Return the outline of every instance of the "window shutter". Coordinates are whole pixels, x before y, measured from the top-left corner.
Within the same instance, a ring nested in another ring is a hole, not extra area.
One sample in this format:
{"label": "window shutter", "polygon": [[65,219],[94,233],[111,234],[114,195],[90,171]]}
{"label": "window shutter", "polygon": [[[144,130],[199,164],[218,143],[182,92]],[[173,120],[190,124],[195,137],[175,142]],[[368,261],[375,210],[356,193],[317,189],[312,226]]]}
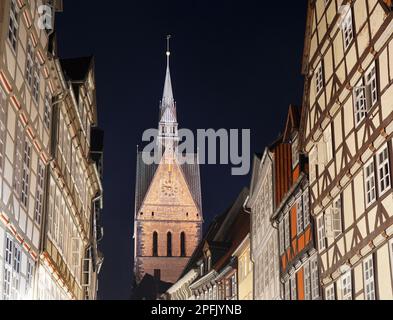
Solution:
{"label": "window shutter", "polygon": [[316,178],[317,173],[316,171],[318,163],[318,147],[316,144],[312,149],[309,154],[309,166],[310,178],[310,182],[314,181]]}
{"label": "window shutter", "polygon": [[326,151],[326,156],[325,154],[326,159],[325,160],[325,164],[332,160],[333,158],[333,149],[332,136],[332,132],[330,124],[326,129],[324,133],[324,139]]}
{"label": "window shutter", "polygon": [[333,222],[333,209],[331,206],[325,213],[325,233],[327,238],[332,238],[334,237]]}

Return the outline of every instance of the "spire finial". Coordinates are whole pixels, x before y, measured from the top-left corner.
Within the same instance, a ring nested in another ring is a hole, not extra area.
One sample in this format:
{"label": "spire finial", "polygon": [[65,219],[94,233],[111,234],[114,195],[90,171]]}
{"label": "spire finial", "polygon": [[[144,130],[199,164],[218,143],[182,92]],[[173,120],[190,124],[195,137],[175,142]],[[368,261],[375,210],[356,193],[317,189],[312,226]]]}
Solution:
{"label": "spire finial", "polygon": [[166,40],[167,38],[167,49],[166,53],[168,61],[169,63],[169,58],[171,53],[170,50],[170,40],[172,36],[171,35],[167,35]]}

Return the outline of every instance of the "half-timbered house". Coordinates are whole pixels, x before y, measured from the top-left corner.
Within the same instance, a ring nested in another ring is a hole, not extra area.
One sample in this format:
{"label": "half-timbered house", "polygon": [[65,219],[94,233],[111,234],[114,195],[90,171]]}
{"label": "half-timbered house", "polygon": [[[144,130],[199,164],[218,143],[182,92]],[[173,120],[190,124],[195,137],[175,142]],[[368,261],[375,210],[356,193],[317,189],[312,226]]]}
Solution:
{"label": "half-timbered house", "polygon": [[[285,163],[289,167],[290,187],[276,208],[272,218],[273,224],[278,229],[279,245],[280,267],[280,282],[282,285],[282,297],[286,300],[315,300],[320,298],[319,276],[317,252],[314,247],[314,230],[309,208],[309,195],[307,167],[307,160],[299,151],[299,138],[300,109],[294,106],[290,106],[282,141],[290,146],[291,152],[285,159],[276,159],[277,161]],[[276,174],[276,181],[281,181],[283,172]]]}
{"label": "half-timbered house", "polygon": [[393,259],[393,197],[392,182],[393,92],[393,21],[392,2],[388,0],[310,0],[308,4],[307,24],[303,68],[305,80],[304,104],[302,122],[303,148],[309,157],[309,175],[311,210],[316,222],[316,241],[319,254],[320,273],[324,299],[393,299]]}
{"label": "half-timbered house", "polygon": [[[97,123],[95,99],[94,70],[92,62],[86,70],[86,77],[76,85],[66,77],[58,57],[54,33],[55,12],[62,10],[62,1],[24,0],[6,0],[0,2],[0,197],[0,299],[83,299],[96,297],[96,278],[102,259],[97,247],[97,241],[93,240],[92,221],[99,217],[100,205],[96,203],[102,196],[101,178],[98,170],[100,162],[97,155],[95,163],[90,156],[90,129]],[[49,14],[43,24],[42,15],[45,11]],[[77,112],[84,109],[85,116]],[[101,154],[103,150],[94,150]],[[89,267],[83,268],[89,262]]]}

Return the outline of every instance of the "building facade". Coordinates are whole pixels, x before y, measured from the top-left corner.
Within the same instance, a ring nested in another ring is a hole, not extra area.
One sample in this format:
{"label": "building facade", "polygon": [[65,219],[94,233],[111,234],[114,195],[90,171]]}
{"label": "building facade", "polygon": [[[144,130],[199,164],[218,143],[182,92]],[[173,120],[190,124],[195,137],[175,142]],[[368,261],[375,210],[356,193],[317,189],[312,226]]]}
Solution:
{"label": "building facade", "polygon": [[[158,281],[170,284],[176,282],[202,238],[202,224],[203,220],[201,198],[200,175],[197,154],[186,154],[183,162],[179,159],[185,155],[177,153],[178,135],[177,110],[173,95],[169,64],[170,53],[168,48],[167,55],[167,68],[163,96],[160,106],[160,115],[158,135],[156,141],[155,162],[150,164],[145,159],[151,153],[138,152],[137,159],[137,175],[135,199],[134,244],[134,272],[136,284],[140,283],[146,275],[152,276]],[[160,294],[164,292],[156,292]]]}
{"label": "building facade", "polygon": [[[314,224],[311,218],[310,209],[308,175],[308,168],[307,159],[299,152],[300,141],[299,128],[301,112],[300,108],[290,105],[286,125],[283,136],[283,142],[287,143],[291,149],[291,154],[286,157],[285,161],[281,158],[281,162],[285,162],[289,167],[289,174],[291,174],[291,181],[290,188],[278,204],[272,219],[274,226],[278,228],[280,265],[280,280],[282,287],[282,298],[286,300],[315,300],[320,298],[318,258],[314,243]],[[281,180],[280,174],[275,180]]]}
{"label": "building facade", "polygon": [[253,264],[251,260],[250,239],[250,233],[247,236],[239,246],[234,253],[233,256],[237,258],[238,282],[238,300],[253,300]]}
{"label": "building facade", "polygon": [[319,254],[319,264],[324,299],[330,300],[337,299],[393,299],[392,281],[393,257],[392,139],[393,135],[393,21],[392,2],[388,0],[323,1],[325,0],[309,1],[303,70],[306,80],[304,98],[304,113],[302,127],[304,138],[303,149],[309,154],[309,173],[311,212],[316,221],[317,247]]}
{"label": "building facade", "polygon": [[273,161],[275,148],[271,150],[267,148],[262,156],[256,155],[254,158],[253,170],[250,191],[250,196],[246,204],[251,213],[251,231],[250,235],[251,249],[251,257],[254,269],[253,276],[253,295],[255,300],[275,300],[280,299],[279,264],[278,253],[278,236],[277,229],[273,228],[271,221],[275,203],[274,180],[274,165]]}
{"label": "building facade", "polygon": [[239,300],[239,292],[238,260],[235,255],[236,251],[246,238],[249,233],[250,227],[250,215],[244,210],[243,206],[249,194],[248,189],[244,188],[236,200],[226,212],[217,218],[217,220],[212,227],[213,231],[209,233],[206,240],[197,255],[193,260],[199,271],[199,276],[190,286],[194,300]]}
{"label": "building facade", "polygon": [[[98,164],[90,156],[90,128],[97,125],[94,82],[94,71],[89,76],[89,89],[82,89],[77,101],[70,90],[71,83],[63,77],[64,72],[58,57],[53,28],[55,12],[62,9],[62,1],[18,0],[7,0],[0,3],[0,176],[1,191],[0,212],[0,299],[83,299],[96,297],[96,277],[90,282],[83,282],[85,257],[93,261],[87,253],[91,247],[96,255],[94,268],[88,269],[89,274],[95,275],[94,270],[98,271],[102,260],[92,228],[92,222],[101,209],[101,204],[96,208],[93,199],[102,196],[101,176],[98,172]],[[76,101],[83,105],[82,97],[89,100],[83,107],[86,111],[83,137],[74,115],[79,111]],[[42,6],[51,12],[47,27],[40,25]]]}

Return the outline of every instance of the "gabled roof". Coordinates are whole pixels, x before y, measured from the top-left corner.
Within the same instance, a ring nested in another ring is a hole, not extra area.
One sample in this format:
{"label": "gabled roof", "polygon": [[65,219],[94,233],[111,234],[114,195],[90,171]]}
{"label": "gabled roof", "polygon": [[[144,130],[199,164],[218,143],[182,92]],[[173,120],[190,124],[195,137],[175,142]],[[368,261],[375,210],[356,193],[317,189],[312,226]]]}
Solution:
{"label": "gabled roof", "polygon": [[299,128],[300,124],[301,108],[298,107],[293,105],[289,105],[288,113],[284,132],[283,137],[283,139],[285,142],[290,140],[293,131],[297,131]]}
{"label": "gabled roof", "polygon": [[[135,215],[139,212],[154,177],[159,165],[155,164],[146,164],[143,160],[143,152],[138,152],[137,155],[136,181],[135,196]],[[186,157],[188,157],[190,161],[187,161],[183,164],[178,164],[183,174],[188,186],[194,201],[202,213],[201,185],[200,182],[200,170],[198,162],[198,154],[187,154]]]}
{"label": "gabled roof", "polygon": [[179,279],[183,277],[190,270],[196,267],[198,262],[203,256],[204,249],[208,247],[212,255],[212,265],[214,269],[218,271],[231,257],[234,251],[243,240],[245,236],[249,233],[250,227],[250,217],[248,213],[244,211],[243,205],[248,195],[248,189],[244,188],[232,205],[222,214],[216,217],[209,227],[207,232],[193,254]]}

